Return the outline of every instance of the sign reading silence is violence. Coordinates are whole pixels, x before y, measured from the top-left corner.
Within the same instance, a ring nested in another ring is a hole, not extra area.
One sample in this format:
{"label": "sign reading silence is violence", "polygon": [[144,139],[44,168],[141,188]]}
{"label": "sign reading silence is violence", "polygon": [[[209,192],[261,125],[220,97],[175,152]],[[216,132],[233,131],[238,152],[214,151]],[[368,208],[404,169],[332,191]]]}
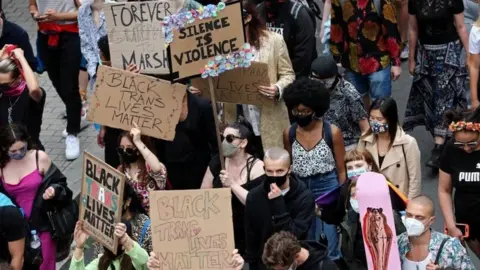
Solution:
{"label": "sign reading silence is violence", "polygon": [[180,118],[182,101],[186,93],[184,85],[178,84],[172,84],[168,81],[163,80],[148,76],[137,74],[122,70],[101,65],[98,70],[94,94],[91,96],[89,112],[87,116],[90,121],[113,128],[117,128],[129,131],[136,123],[145,135],[161,139],[170,141],[174,139],[176,126]]}
{"label": "sign reading silence is violence", "polygon": [[112,63],[113,67],[124,69],[130,64],[136,64],[143,73],[152,74],[169,74],[168,56],[164,44],[164,36],[162,32],[161,24],[165,16],[170,16],[176,12],[175,1],[167,1],[161,0],[159,1],[122,3],[106,4],[103,9],[105,14],[105,19],[107,26]]}
{"label": "sign reading silence is violence", "polygon": [[177,79],[186,78],[199,75],[208,63],[216,57],[228,55],[233,59],[229,65],[234,69],[235,63],[233,60],[241,58],[240,54],[245,53],[244,50],[249,48],[244,48],[246,40],[245,37],[241,2],[232,3],[227,5],[222,2],[217,5],[208,5],[198,10],[193,10],[184,12],[170,16],[164,18],[162,27],[165,38],[165,43],[169,46],[168,50],[170,69]]}
{"label": "sign reading silence is violence", "polygon": [[84,220],[84,228],[88,234],[101,244],[116,254],[118,245],[118,238],[114,235],[115,225],[121,221],[123,196],[125,181],[125,176],[121,173],[94,156],[87,152],[84,152],[83,165],[83,169],[79,210],[79,220]]}

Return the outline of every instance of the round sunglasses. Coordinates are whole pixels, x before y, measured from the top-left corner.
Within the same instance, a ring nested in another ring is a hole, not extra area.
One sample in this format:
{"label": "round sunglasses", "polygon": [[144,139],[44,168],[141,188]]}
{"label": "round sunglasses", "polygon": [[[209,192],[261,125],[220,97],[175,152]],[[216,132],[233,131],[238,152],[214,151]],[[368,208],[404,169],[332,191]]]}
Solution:
{"label": "round sunglasses", "polygon": [[132,155],[138,150],[135,148],[129,148],[117,147],[117,149],[116,150],[119,155],[124,155],[124,154],[128,155]]}
{"label": "round sunglasses", "polygon": [[221,135],[221,139],[222,141],[225,140],[229,143],[231,143],[236,139],[243,139],[240,137],[236,136],[232,134],[229,134],[225,136],[223,135]]}

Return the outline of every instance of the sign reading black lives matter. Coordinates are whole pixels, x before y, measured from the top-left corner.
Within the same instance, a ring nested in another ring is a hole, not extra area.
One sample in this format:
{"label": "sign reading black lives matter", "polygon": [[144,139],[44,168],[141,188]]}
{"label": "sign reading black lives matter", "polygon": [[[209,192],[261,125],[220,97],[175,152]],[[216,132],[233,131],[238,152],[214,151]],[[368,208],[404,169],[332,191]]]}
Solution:
{"label": "sign reading black lives matter", "polygon": [[200,71],[204,68],[208,61],[216,56],[230,54],[240,50],[245,43],[244,29],[242,15],[242,8],[241,1],[232,4],[228,4],[224,9],[218,12],[217,17],[202,19],[198,19],[193,23],[179,30],[173,30],[173,40],[169,45],[169,58],[171,62],[172,73],[178,72],[178,79],[186,78],[200,74]]}
{"label": "sign reading black lives matter", "polygon": [[209,270],[218,269],[227,270],[234,269],[231,265],[231,254],[235,245],[232,221],[231,192],[230,188],[188,190],[176,191],[150,191],[150,209],[151,227],[153,250],[158,255],[162,270],[170,270],[187,269],[196,270],[205,269]]}
{"label": "sign reading black lives matter", "polygon": [[164,44],[164,38],[162,30],[162,22],[164,17],[172,15],[176,12],[175,1],[153,1],[149,2],[135,2],[129,3],[107,4],[103,8],[107,25],[112,65],[117,68],[124,69],[130,64],[136,64],[142,73],[151,74],[165,74],[169,73],[168,56]]}
{"label": "sign reading black lives matter", "polygon": [[80,215],[79,219],[84,221],[83,225],[85,231],[101,244],[116,254],[118,245],[118,240],[114,233],[116,224],[121,221],[123,197],[125,181],[125,176],[104,162],[87,152],[84,152],[83,165],[83,171],[81,187],[81,202],[79,208]]}

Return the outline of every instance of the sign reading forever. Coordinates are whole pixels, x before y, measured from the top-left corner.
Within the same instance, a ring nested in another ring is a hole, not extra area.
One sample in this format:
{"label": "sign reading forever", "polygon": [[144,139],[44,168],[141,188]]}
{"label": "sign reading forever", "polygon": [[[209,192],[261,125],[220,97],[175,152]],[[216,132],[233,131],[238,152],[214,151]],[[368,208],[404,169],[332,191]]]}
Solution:
{"label": "sign reading forever", "polygon": [[164,39],[162,29],[162,22],[164,17],[174,14],[176,10],[174,1],[154,1],[150,2],[139,2],[112,4],[105,5],[104,10],[107,25],[112,65],[117,68],[124,69],[130,64],[136,64],[143,73],[154,74],[165,74],[169,73],[168,56],[164,44]]}
{"label": "sign reading forever", "polygon": [[240,50],[245,43],[244,29],[242,15],[241,1],[232,4],[228,4],[223,10],[219,11],[217,17],[198,20],[184,28],[177,30],[173,30],[174,36],[169,48],[172,73],[178,72],[179,79],[198,75],[208,62],[208,60],[216,56],[230,54]]}
{"label": "sign reading forever", "polygon": [[160,80],[156,78],[137,74],[114,68],[107,67],[102,65],[98,70],[95,91],[91,98],[88,119],[99,124],[129,131],[136,123],[144,135],[167,140],[173,140],[175,133],[175,129],[180,117],[183,98],[186,92],[186,86],[179,84],[172,85],[169,81]]}
{"label": "sign reading forever", "polygon": [[83,171],[81,187],[81,202],[79,208],[80,215],[79,219],[84,221],[84,228],[93,238],[116,254],[118,245],[118,240],[114,233],[116,223],[121,221],[122,208],[125,180],[125,176],[121,173],[94,156],[87,152],[84,152],[83,165]]}
{"label": "sign reading forever", "polygon": [[[268,64],[256,62],[252,62],[251,66],[247,68],[239,68],[224,72],[217,77],[213,77],[215,97],[217,102],[221,102],[243,104],[248,104],[264,106],[273,105],[273,101],[260,93],[259,90],[259,86],[270,86],[270,82],[268,76]],[[195,78],[191,80],[192,85],[201,91],[202,96],[210,99],[210,95],[208,79]]]}
{"label": "sign reading forever", "polygon": [[234,248],[234,237],[232,224],[231,191],[228,187],[221,189],[188,190],[176,191],[156,191],[150,192],[151,206],[150,214],[153,245],[154,252],[158,255],[163,270],[190,269],[194,270],[205,269],[233,269],[230,263],[232,252]]}

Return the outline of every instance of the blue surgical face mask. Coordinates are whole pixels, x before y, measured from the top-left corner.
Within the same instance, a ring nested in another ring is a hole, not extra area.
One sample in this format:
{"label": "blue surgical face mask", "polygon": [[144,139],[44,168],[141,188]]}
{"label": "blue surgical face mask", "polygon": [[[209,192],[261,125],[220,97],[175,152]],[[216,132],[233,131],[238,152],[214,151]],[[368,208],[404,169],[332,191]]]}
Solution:
{"label": "blue surgical face mask", "polygon": [[360,168],[355,169],[351,170],[348,170],[347,173],[347,177],[350,179],[357,178],[362,174],[368,171],[364,168],[362,167]]}
{"label": "blue surgical face mask", "polygon": [[13,153],[8,153],[8,156],[12,159],[16,160],[20,160],[24,158],[27,152],[27,144],[25,144],[23,148],[18,150],[17,152]]}
{"label": "blue surgical face mask", "polygon": [[376,134],[382,133],[388,131],[388,124],[384,124],[373,120],[370,120],[369,123],[370,123],[370,127],[373,133]]}

